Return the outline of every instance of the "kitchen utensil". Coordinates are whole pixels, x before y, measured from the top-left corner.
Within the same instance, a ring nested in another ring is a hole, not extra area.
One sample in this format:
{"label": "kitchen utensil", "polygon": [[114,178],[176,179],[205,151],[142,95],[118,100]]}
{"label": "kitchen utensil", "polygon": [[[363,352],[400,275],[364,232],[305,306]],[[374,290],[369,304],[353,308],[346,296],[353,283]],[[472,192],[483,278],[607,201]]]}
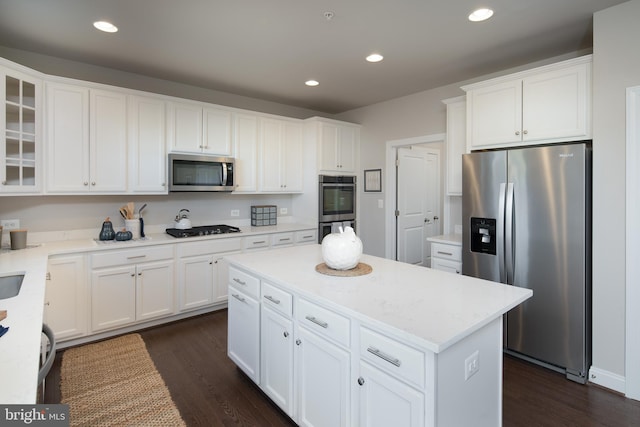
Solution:
{"label": "kitchen utensil", "polygon": [[140,226],[140,238],[145,238],[144,229],[144,222],[142,217],[140,216],[139,220]]}
{"label": "kitchen utensil", "polygon": [[128,219],[126,220],[125,221],[125,229],[131,233],[133,239],[139,239],[140,237],[140,220],[138,219]]}
{"label": "kitchen utensil", "polygon": [[126,210],[123,208],[121,208],[120,207],[119,212],[122,217],[122,218],[126,220],[127,218]]}
{"label": "kitchen utensil", "polygon": [[134,217],[135,210],[134,203],[132,202],[128,202],[127,206],[128,214],[128,218],[126,219],[133,219]]}
{"label": "kitchen utensil", "polygon": [[189,210],[187,209],[181,209],[178,213],[175,218],[175,228],[180,229],[188,229],[192,227],[191,222],[192,221],[188,218]]}
{"label": "kitchen utensil", "polygon": [[147,204],[146,203],[142,205],[138,211],[138,215],[140,216],[143,209],[144,210],[146,208]]}

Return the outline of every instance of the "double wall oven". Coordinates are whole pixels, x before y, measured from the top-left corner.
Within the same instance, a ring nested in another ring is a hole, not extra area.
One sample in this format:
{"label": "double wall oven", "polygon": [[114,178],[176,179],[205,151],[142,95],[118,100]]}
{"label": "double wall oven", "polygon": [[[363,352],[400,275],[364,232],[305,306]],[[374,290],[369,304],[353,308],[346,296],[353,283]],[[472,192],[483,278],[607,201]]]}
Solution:
{"label": "double wall oven", "polygon": [[336,231],[339,226],[350,226],[356,229],[356,176],[339,176],[319,175],[319,227],[318,238],[320,244],[326,235]]}

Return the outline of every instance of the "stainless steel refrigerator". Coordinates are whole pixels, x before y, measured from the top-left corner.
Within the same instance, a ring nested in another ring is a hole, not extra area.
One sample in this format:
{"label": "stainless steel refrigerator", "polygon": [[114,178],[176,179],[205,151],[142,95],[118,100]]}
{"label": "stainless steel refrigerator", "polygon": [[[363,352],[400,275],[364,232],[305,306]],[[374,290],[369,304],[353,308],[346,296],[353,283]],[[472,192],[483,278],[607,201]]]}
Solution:
{"label": "stainless steel refrigerator", "polygon": [[475,152],[463,156],[463,274],[531,289],[534,296],[505,315],[505,351],[517,356],[564,373],[572,380],[585,384],[591,359],[591,143],[585,142],[494,151]]}

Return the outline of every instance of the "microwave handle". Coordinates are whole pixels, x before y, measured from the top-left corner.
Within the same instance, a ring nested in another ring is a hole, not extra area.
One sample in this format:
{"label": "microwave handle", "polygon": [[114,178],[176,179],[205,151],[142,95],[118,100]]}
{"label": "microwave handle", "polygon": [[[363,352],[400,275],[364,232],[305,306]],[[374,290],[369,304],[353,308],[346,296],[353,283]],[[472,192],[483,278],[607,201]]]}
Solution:
{"label": "microwave handle", "polygon": [[222,185],[225,186],[227,185],[228,170],[228,166],[227,163],[222,163],[222,174],[223,172],[222,181]]}

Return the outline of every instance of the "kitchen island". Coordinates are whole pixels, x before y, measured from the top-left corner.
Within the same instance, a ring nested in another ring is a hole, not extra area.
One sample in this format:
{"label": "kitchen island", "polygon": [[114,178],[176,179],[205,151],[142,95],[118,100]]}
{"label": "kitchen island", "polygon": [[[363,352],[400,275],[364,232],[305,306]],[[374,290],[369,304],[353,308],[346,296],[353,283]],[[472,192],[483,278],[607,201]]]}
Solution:
{"label": "kitchen island", "polygon": [[229,356],[256,384],[298,424],[322,426],[372,425],[445,426],[501,426],[502,397],[502,315],[531,296],[532,291],[365,255],[360,261],[372,267],[372,273],[350,277],[335,277],[316,272],[316,265],[323,263],[320,244],[302,247],[286,248],[263,253],[247,253],[224,257],[229,264]]}

